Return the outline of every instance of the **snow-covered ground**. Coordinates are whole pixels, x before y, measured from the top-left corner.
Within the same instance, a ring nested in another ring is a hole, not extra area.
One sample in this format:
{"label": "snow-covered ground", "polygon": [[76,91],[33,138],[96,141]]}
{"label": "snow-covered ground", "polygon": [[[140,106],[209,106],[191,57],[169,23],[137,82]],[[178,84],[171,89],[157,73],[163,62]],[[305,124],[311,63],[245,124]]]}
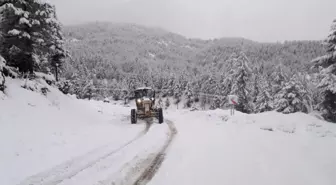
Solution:
{"label": "snow-covered ground", "polygon": [[8,79],[6,92],[7,96],[2,95],[0,101],[0,184],[6,185],[17,184],[22,181],[27,177],[47,171],[57,165],[61,165],[67,161],[76,161],[78,164],[73,165],[74,170],[84,166],[91,161],[91,163],[98,158],[107,153],[118,149],[137,137],[147,129],[145,124],[139,124],[130,126],[129,114],[130,108],[119,105],[107,104],[102,102],[78,100],[70,96],[66,96],[62,94],[54,88],[48,87],[50,91],[46,97],[41,94],[24,89],[20,87],[24,82],[17,80]]}
{"label": "snow-covered ground", "polygon": [[172,185],[202,185],[206,184],[257,185],[275,184],[284,185],[314,185],[318,184],[331,185],[336,184],[336,125],[322,121],[312,116],[300,113],[288,115],[271,112],[255,115],[248,115],[237,112],[231,117],[229,111],[218,110],[212,111],[170,111],[166,117],[176,123],[178,134],[169,149],[168,154],[159,171],[149,184],[154,185]]}
{"label": "snow-covered ground", "polygon": [[[25,185],[32,184],[36,185],[55,184],[63,185],[124,184],[134,184],[145,172],[171,138],[171,131],[166,123],[160,124],[147,124],[142,121],[135,125],[131,125],[129,119],[130,107],[125,107],[118,103],[106,103],[95,101],[79,100],[71,96],[64,95],[50,86],[47,96],[21,88],[23,81],[8,79],[6,95],[0,94],[0,185]],[[169,146],[160,169],[149,171],[156,173],[148,184],[153,185],[189,185],[220,184],[243,185],[247,184],[312,185],[334,185],[336,181],[336,125],[322,121],[313,116],[300,113],[285,115],[274,112],[252,115],[248,115],[237,112],[232,116],[226,110],[200,111],[176,110],[174,105],[164,113],[166,119],[175,125],[178,133]]]}

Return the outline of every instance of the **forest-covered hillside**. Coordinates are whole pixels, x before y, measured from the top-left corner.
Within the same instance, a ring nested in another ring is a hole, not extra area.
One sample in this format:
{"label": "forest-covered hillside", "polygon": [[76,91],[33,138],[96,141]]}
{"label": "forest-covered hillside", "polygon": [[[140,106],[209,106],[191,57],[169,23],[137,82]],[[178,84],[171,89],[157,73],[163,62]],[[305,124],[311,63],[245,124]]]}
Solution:
{"label": "forest-covered hillside", "polygon": [[[241,38],[225,38],[209,40],[188,39],[182,36],[157,28],[151,28],[130,24],[118,24],[99,22],[67,27],[64,30],[68,48],[72,57],[71,61],[66,63],[63,74],[66,79],[70,79],[72,83],[72,90],[80,97],[91,97],[99,99],[109,97],[120,99],[130,95],[135,88],[146,84],[160,91],[160,97],[173,97],[175,102],[166,102],[170,104],[180,102],[183,98],[184,106],[191,107],[196,101],[204,107],[208,105],[212,108],[222,108],[227,106],[225,101],[228,94],[238,94],[242,102],[239,109],[245,112],[260,112],[277,109],[283,112],[310,111],[316,108],[319,97],[314,82],[315,77],[311,68],[313,59],[324,54],[326,50],[321,41],[293,41],[281,43],[261,43]],[[283,104],[282,100],[287,92],[284,87],[296,92],[300,102],[291,102]],[[297,103],[301,105],[293,105]]]}

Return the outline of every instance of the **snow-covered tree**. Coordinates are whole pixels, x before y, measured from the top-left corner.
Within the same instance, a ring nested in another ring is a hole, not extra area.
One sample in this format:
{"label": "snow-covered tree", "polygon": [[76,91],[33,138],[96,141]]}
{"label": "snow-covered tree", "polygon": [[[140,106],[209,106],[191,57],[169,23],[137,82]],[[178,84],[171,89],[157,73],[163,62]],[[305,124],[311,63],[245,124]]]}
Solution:
{"label": "snow-covered tree", "polygon": [[38,66],[41,58],[46,57],[52,57],[54,65],[60,65],[62,57],[65,57],[66,52],[63,46],[63,36],[62,36],[60,24],[57,20],[55,11],[55,7],[50,5],[49,3],[37,0],[2,0],[0,4],[0,14],[1,18],[0,25],[0,30],[3,37],[1,43],[3,46],[1,52],[10,65],[17,67],[19,67],[20,71],[33,73],[34,69]]}
{"label": "snow-covered tree", "polygon": [[177,109],[178,108],[178,104],[182,101],[181,100],[183,93],[184,88],[183,87],[183,78],[182,80],[181,78],[177,80],[174,87],[174,104],[177,105]]}
{"label": "snow-covered tree", "polygon": [[252,90],[252,94],[253,102],[255,103],[257,99],[258,94],[261,93],[258,91],[263,90],[259,88],[259,84],[261,80],[260,79],[260,74],[258,74],[255,70],[255,74],[253,78]]}
{"label": "snow-covered tree", "polygon": [[188,108],[190,108],[192,106],[193,100],[193,93],[191,88],[191,84],[189,83],[188,83],[184,92],[185,101],[186,101],[184,106]]}
{"label": "snow-covered tree", "polygon": [[290,80],[289,82],[285,83],[283,88],[276,94],[275,99],[275,108],[278,112],[287,113],[303,112],[307,113],[308,109],[308,108],[305,102],[307,92],[302,84],[299,80],[297,75],[294,75]]}
{"label": "snow-covered tree", "polygon": [[255,101],[256,108],[256,112],[262,112],[269,111],[273,110],[274,105],[273,104],[273,99],[271,87],[266,77],[262,76],[261,76],[259,81],[257,85],[259,90],[259,91],[256,97],[256,103]]}
{"label": "snow-covered tree", "polygon": [[286,73],[285,73],[283,68],[284,68],[282,64],[281,64],[277,66],[270,76],[272,79],[272,88],[273,94],[277,94],[283,87],[285,82],[286,82],[287,77]]}
{"label": "snow-covered tree", "polygon": [[320,72],[321,80],[318,86],[320,88],[322,92],[323,100],[321,104],[321,107],[323,111],[323,115],[327,120],[331,121],[336,122],[336,19],[332,22],[331,31],[325,42],[327,46],[327,54],[312,61],[315,63],[315,67],[319,67],[321,68]]}
{"label": "snow-covered tree", "polygon": [[315,110],[318,110],[317,104],[322,101],[321,100],[320,92],[317,86],[318,86],[318,77],[317,79],[316,74],[314,75],[310,75],[306,73],[300,74],[302,73],[298,73],[299,80],[302,85],[307,92],[306,97],[305,95],[304,104],[305,102],[307,109],[308,107],[308,113],[309,113]]}
{"label": "snow-covered tree", "polygon": [[232,88],[230,94],[235,95],[237,95],[239,99],[238,105],[236,105],[236,109],[239,111],[246,113],[250,113],[254,110],[251,109],[253,108],[252,103],[251,90],[249,87],[251,72],[251,70],[248,65],[248,62],[245,56],[244,56],[242,52],[236,59],[235,62],[231,77],[233,83]]}
{"label": "snow-covered tree", "polygon": [[216,96],[212,98],[212,101],[210,107],[211,110],[214,110],[221,107],[221,101],[219,97],[217,96]]}

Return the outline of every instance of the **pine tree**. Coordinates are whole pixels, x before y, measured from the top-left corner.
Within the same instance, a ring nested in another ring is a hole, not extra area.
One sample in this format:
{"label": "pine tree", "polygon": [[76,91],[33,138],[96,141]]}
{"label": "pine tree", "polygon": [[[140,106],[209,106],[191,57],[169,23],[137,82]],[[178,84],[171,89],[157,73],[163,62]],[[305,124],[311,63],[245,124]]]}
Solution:
{"label": "pine tree", "polygon": [[19,67],[21,72],[28,72],[32,73],[39,65],[40,58],[47,57],[52,57],[52,64],[56,65],[56,63],[61,64],[61,58],[65,57],[66,52],[63,45],[63,37],[61,33],[60,24],[57,20],[54,6],[52,6],[48,3],[36,0],[2,0],[0,4],[0,15],[2,18],[0,22],[0,28],[3,38],[1,44],[3,46],[1,52],[11,66]]}
{"label": "pine tree", "polygon": [[259,74],[255,72],[255,74],[253,80],[253,91],[252,96],[254,104],[257,100],[257,97],[260,92],[259,93],[260,89],[258,85],[260,82],[260,74]]}
{"label": "pine tree", "polygon": [[256,103],[256,112],[264,112],[273,110],[274,105],[273,104],[273,100],[271,87],[269,83],[265,77],[263,76],[261,76],[259,81],[257,85],[260,90],[257,95],[255,105]]}
{"label": "pine tree", "polygon": [[178,108],[178,104],[182,101],[181,100],[183,89],[183,82],[181,82],[181,79],[177,79],[176,83],[175,81],[174,92],[174,104],[177,105],[177,109]]}
{"label": "pine tree", "polygon": [[299,80],[297,75],[294,75],[290,80],[289,82],[285,83],[284,87],[276,94],[275,105],[275,109],[279,112],[285,113],[289,113],[302,112],[307,113],[308,109],[305,103],[305,99],[307,94],[307,92],[304,87]]}
{"label": "pine tree", "polygon": [[232,69],[233,71],[231,76],[233,84],[232,87],[230,94],[235,95],[237,95],[239,99],[238,104],[236,107],[237,110],[246,113],[250,113],[253,111],[252,108],[251,89],[249,89],[249,83],[250,83],[249,79],[251,75],[251,70],[248,66],[247,61],[243,54],[241,54],[236,58],[235,67]]}
{"label": "pine tree", "polygon": [[283,69],[284,68],[282,64],[281,64],[279,65],[278,65],[271,75],[272,81],[273,79],[272,84],[272,89],[273,95],[277,94],[282,88],[283,87],[285,82],[286,82],[287,77]]}
{"label": "pine tree", "polygon": [[299,72],[299,80],[300,82],[303,86],[306,92],[307,92],[305,98],[304,97],[304,102],[306,106],[308,109],[308,113],[313,112],[311,111],[316,110],[316,107],[313,107],[319,103],[317,102],[322,102],[318,99],[320,99],[319,92],[317,86],[316,79],[313,79],[312,76],[306,73],[300,74]]}
{"label": "pine tree", "polygon": [[192,96],[193,98],[193,94],[191,89],[191,85],[189,82],[186,87],[186,90],[184,92],[184,96],[186,99],[185,106],[186,108],[190,108],[192,105],[193,101]]}
{"label": "pine tree", "polygon": [[331,28],[331,32],[325,41],[327,46],[327,54],[312,61],[315,63],[315,67],[319,67],[321,68],[320,72],[321,80],[318,86],[321,89],[323,98],[321,105],[323,112],[323,117],[327,120],[334,122],[336,122],[336,18],[332,24]]}

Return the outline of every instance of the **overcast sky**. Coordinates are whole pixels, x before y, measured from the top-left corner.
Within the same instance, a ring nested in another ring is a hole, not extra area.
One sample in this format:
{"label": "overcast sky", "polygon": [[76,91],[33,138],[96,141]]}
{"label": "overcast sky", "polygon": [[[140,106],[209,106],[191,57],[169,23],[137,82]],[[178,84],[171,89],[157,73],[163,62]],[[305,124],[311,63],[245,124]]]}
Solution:
{"label": "overcast sky", "polygon": [[173,32],[189,37],[195,37],[204,39],[224,37],[243,37],[257,41],[262,41],[271,42],[289,40],[313,40],[324,39],[328,34],[333,19],[336,19],[336,0],[49,0],[56,6],[58,17],[64,25],[76,24],[94,21],[129,22],[143,25],[160,27]]}

